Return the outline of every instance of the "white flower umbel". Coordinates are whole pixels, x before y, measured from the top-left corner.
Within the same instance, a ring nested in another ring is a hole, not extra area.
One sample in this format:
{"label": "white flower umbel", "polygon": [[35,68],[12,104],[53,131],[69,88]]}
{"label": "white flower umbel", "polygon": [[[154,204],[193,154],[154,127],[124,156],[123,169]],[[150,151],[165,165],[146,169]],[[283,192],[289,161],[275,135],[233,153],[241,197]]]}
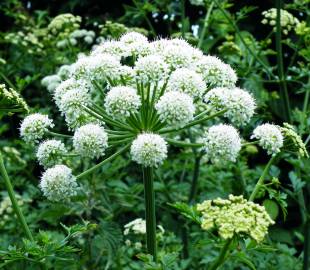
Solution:
{"label": "white flower umbel", "polygon": [[81,89],[73,89],[66,92],[61,98],[59,105],[59,109],[64,116],[68,113],[75,112],[82,110],[81,105],[87,105],[89,104],[91,99],[90,94],[89,94],[87,89],[83,88]]}
{"label": "white flower umbel", "polygon": [[201,98],[204,93],[206,90],[206,85],[201,75],[189,69],[185,68],[181,68],[176,70],[171,74],[167,86],[167,91],[176,91],[183,92],[189,95],[193,98]]}
{"label": "white flower umbel", "polygon": [[246,91],[239,88],[231,88],[233,89],[225,88],[214,88],[207,93],[204,98],[205,102],[208,103],[215,108],[220,110],[227,109],[224,115],[227,118],[233,123],[240,126],[247,124],[253,116],[256,106],[255,101],[251,94]]}
{"label": "white flower umbel", "polygon": [[75,90],[79,91],[81,89],[87,89],[87,87],[85,82],[81,80],[78,81],[72,78],[69,79],[64,81],[55,89],[53,97],[57,106],[59,107],[60,106],[60,102],[65,93],[66,93],[71,90]]}
{"label": "white flower umbel", "polygon": [[108,145],[108,136],[103,127],[95,124],[87,124],[77,129],[74,134],[73,139],[73,145],[76,152],[77,153],[84,157],[94,158],[98,158],[104,155],[106,149]]}
{"label": "white flower umbel", "polygon": [[99,45],[92,51],[91,56],[94,56],[102,54],[108,54],[113,55],[113,56],[118,58],[119,60],[122,57],[127,55],[127,50],[123,43],[119,41],[112,40],[109,40],[105,41]]}
{"label": "white flower umbel", "polygon": [[160,56],[156,55],[151,55],[143,57],[142,57],[137,60],[135,64],[134,70],[136,77],[140,82],[147,83],[155,83],[165,79],[167,77],[168,73],[168,65],[164,62]]}
{"label": "white flower umbel", "polygon": [[58,75],[50,75],[45,77],[41,80],[41,84],[45,87],[46,87],[49,92],[52,93],[55,89],[61,82],[61,77]]}
{"label": "white flower umbel", "polygon": [[139,33],[135,32],[130,32],[125,34],[120,38],[120,42],[123,43],[127,50],[126,51],[129,57],[131,55],[136,56],[144,56],[149,54],[150,52],[150,46],[148,41],[146,37],[143,35]]}
{"label": "white flower umbel", "polygon": [[235,72],[229,65],[224,63],[219,59],[217,57],[211,56],[204,56],[198,62],[194,64],[194,68],[198,73],[202,74],[203,77],[208,87],[234,87],[237,81],[237,77]]}
{"label": "white flower umbel", "polygon": [[42,139],[44,135],[48,130],[48,128],[52,128],[54,127],[53,120],[49,119],[47,115],[44,115],[39,113],[35,113],[30,115],[25,118],[21,124],[20,128],[20,132],[21,136],[26,142],[31,143],[35,143]]}
{"label": "white flower umbel", "polygon": [[130,87],[124,86],[116,86],[118,87],[113,87],[107,94],[106,96],[104,105],[107,112],[110,115],[114,118],[121,118],[130,116],[131,113],[135,113],[141,105],[141,101],[139,96],[137,93],[136,89]]}
{"label": "white flower umbel", "polygon": [[146,222],[145,220],[141,218],[138,218],[130,222],[124,226],[125,230],[124,231],[124,235],[128,235],[131,231],[132,232],[135,234],[142,234],[142,235],[146,233]]}
{"label": "white flower umbel", "polygon": [[162,55],[162,56],[164,60],[169,66],[170,70],[174,70],[178,68],[189,67],[191,64],[191,52],[188,48],[180,46],[174,45],[170,45],[168,44],[163,50],[160,55]]}
{"label": "white flower umbel", "polygon": [[238,131],[232,126],[224,124],[220,124],[211,127],[207,130],[202,140],[205,146],[204,147],[206,154],[206,158],[213,163],[217,164],[224,163],[228,161],[235,162],[239,152],[241,149],[241,140]]}
{"label": "white flower umbel", "polygon": [[59,140],[51,139],[53,140],[48,140],[41,143],[38,148],[36,155],[40,165],[44,166],[45,168],[53,166],[61,163],[63,159],[63,154],[64,156],[67,152],[67,151],[64,144]]}
{"label": "white flower umbel", "polygon": [[76,181],[76,177],[72,173],[71,169],[64,165],[57,165],[52,168],[47,169],[43,174],[41,178],[40,184],[40,188],[45,196],[50,200],[57,202],[62,201],[66,201],[77,194],[77,190],[78,186]]}
{"label": "white flower umbel", "polygon": [[164,94],[155,105],[158,114],[161,121],[173,126],[180,127],[185,125],[192,120],[195,112],[195,107],[193,103],[193,99],[187,94],[176,91],[172,91]]}
{"label": "white flower umbel", "polygon": [[148,133],[144,133],[139,135],[133,142],[131,146],[131,151],[132,160],[145,167],[156,167],[160,165],[167,157],[167,143],[160,135]]}
{"label": "white flower umbel", "polygon": [[253,134],[250,139],[258,139],[259,142],[258,142],[261,147],[266,150],[269,155],[274,155],[280,152],[284,142],[284,139],[279,126],[267,123],[259,126],[254,129]]}

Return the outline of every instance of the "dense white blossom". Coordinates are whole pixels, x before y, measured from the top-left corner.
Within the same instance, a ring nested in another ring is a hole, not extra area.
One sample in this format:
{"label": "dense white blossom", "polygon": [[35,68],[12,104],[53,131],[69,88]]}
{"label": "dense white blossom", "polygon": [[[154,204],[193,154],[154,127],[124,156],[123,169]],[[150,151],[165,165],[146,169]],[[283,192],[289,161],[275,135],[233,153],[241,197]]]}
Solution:
{"label": "dense white blossom", "polygon": [[55,165],[55,166],[46,170],[42,175],[40,183],[40,187],[43,193],[49,200],[57,202],[62,201],[66,201],[77,194],[78,185],[76,181],[76,177],[72,174],[72,170],[64,165]]}
{"label": "dense white blossom", "polygon": [[178,68],[188,67],[192,64],[191,61],[191,52],[185,47],[174,45],[170,45],[168,44],[163,50],[161,54],[161,55],[166,63],[168,64],[170,69],[174,70]]}
{"label": "dense white blossom", "polygon": [[126,47],[126,52],[128,52],[128,55],[143,56],[150,54],[151,49],[148,41],[146,37],[143,35],[139,33],[135,32],[129,32],[120,37],[120,42],[123,43]]}
{"label": "dense white blossom", "polygon": [[206,90],[206,85],[201,76],[201,75],[189,69],[185,68],[180,68],[171,73],[167,86],[167,91],[176,91],[183,92],[189,95],[193,98],[199,97],[198,98],[202,97],[202,96]]}
{"label": "dense white blossom", "polygon": [[168,66],[159,55],[150,55],[148,56],[142,57],[137,60],[135,64],[134,71],[137,79],[142,82],[147,83],[153,83],[158,82],[165,79],[167,77],[168,73]]}
{"label": "dense white blossom", "polygon": [[136,112],[141,105],[141,101],[139,96],[137,93],[136,89],[130,87],[124,86],[116,86],[118,87],[113,87],[107,94],[106,96],[104,105],[106,110],[108,114],[115,118],[119,118],[126,117],[130,116],[130,114]]}
{"label": "dense white blossom", "polygon": [[227,110],[224,115],[227,118],[233,123],[237,125],[243,125],[249,122],[253,115],[255,110],[256,106],[254,99],[251,94],[246,91],[239,88],[231,88],[233,89],[225,88],[219,88],[221,87],[212,89],[205,95],[204,100],[215,108],[219,110]]}
{"label": "dense white blossom", "polygon": [[81,88],[81,92],[82,91],[86,91],[82,89],[87,89],[87,86],[85,82],[81,80],[78,81],[72,78],[71,78],[64,81],[55,89],[53,97],[57,106],[60,107],[61,105],[61,100],[65,93],[66,93],[71,90],[73,90],[80,91]]}
{"label": "dense white blossom", "polygon": [[85,106],[90,103],[91,98],[89,93],[87,89],[83,88],[81,89],[74,89],[70,90],[63,94],[60,101],[59,106],[59,110],[65,115],[69,113],[76,112],[77,112],[84,109],[80,107],[82,106],[80,105],[85,105]]}
{"label": "dense white blossom", "polygon": [[91,56],[94,56],[102,54],[109,54],[114,56],[120,59],[122,57],[127,55],[127,52],[126,47],[122,42],[114,40],[107,40],[100,44],[92,51]]}
{"label": "dense white blossom", "polygon": [[124,226],[125,230],[124,231],[124,235],[128,235],[131,231],[132,232],[135,234],[142,234],[142,235],[146,234],[146,222],[145,220],[141,218],[138,218],[128,223]]}
{"label": "dense white blossom", "polygon": [[169,125],[178,126],[183,126],[192,120],[195,112],[195,107],[193,103],[193,99],[187,94],[175,91],[171,91],[164,94],[155,105],[158,114],[161,121],[165,122]]}
{"label": "dense white blossom", "polygon": [[238,131],[232,126],[224,124],[220,124],[218,125],[212,126],[207,130],[202,139],[202,141],[204,144],[204,149],[206,153],[205,157],[213,163],[219,164],[224,163],[227,161],[235,162],[239,152],[241,149],[241,140]]}
{"label": "dense white blossom", "polygon": [[272,155],[276,154],[281,151],[281,147],[283,146],[284,140],[281,130],[279,126],[267,123],[259,126],[254,129],[253,134],[251,137],[253,140],[253,138],[258,139],[259,142],[258,142],[261,147],[266,150],[268,154]]}
{"label": "dense white blossom", "polygon": [[41,80],[41,84],[45,87],[46,87],[49,92],[52,93],[61,82],[61,78],[60,76],[55,74],[56,75],[50,75],[45,77]]}
{"label": "dense white blossom", "polygon": [[63,81],[69,79],[72,69],[72,66],[70,65],[62,65],[59,69],[57,73],[57,74]]}
{"label": "dense white blossom", "polygon": [[208,87],[234,87],[237,81],[237,77],[235,72],[229,65],[224,63],[216,57],[212,56],[203,56],[200,60],[193,65],[193,67],[196,71],[202,75]]}
{"label": "dense white blossom", "polygon": [[63,158],[63,157],[67,152],[67,151],[64,144],[59,140],[58,140],[53,139],[42,142],[39,146],[36,155],[40,165],[44,166],[45,168],[53,166],[62,162]]}
{"label": "dense white blossom", "polygon": [[130,153],[131,151],[132,160],[145,167],[156,167],[162,163],[167,157],[167,144],[165,140],[159,135],[150,133],[144,133],[138,135],[136,139],[132,142]]}
{"label": "dense white blossom", "polygon": [[26,142],[33,143],[37,142],[41,139],[42,139],[44,135],[48,130],[49,128],[53,128],[54,126],[53,121],[46,115],[44,115],[39,113],[35,113],[26,117],[21,124],[20,128],[20,132],[21,136]]}
{"label": "dense white blossom", "polygon": [[73,138],[73,145],[76,152],[77,153],[84,157],[97,158],[103,156],[108,145],[108,136],[104,128],[98,125],[94,124],[88,124],[83,126],[82,126],[75,131]]}

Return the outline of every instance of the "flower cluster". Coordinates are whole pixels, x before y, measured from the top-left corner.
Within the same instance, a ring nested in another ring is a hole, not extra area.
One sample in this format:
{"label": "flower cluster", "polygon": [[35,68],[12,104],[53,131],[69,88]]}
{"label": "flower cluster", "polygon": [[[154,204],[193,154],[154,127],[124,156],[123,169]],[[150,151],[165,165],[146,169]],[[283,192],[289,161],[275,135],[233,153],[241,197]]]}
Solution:
{"label": "flower cluster", "polygon": [[258,142],[261,147],[266,150],[268,154],[273,155],[279,153],[283,145],[283,135],[282,135],[280,127],[278,126],[266,123],[259,126],[254,129],[253,134],[251,137],[253,140],[253,138],[258,139]]}
{"label": "flower cluster", "polygon": [[59,48],[63,48],[71,46],[76,46],[78,43],[78,41],[82,41],[86,43],[87,44],[91,44],[94,42],[95,36],[95,32],[91,30],[89,31],[85,29],[77,29],[70,33],[68,37],[64,39],[57,42],[56,46]]}
{"label": "flower cluster", "polygon": [[28,112],[29,110],[28,106],[22,97],[16,91],[11,88],[7,89],[5,85],[4,84],[0,84],[0,111],[1,113],[1,108],[3,108],[7,111],[8,109],[10,113],[19,112]]}
{"label": "flower cluster", "polygon": [[142,218],[138,218],[130,222],[124,226],[125,230],[124,231],[124,235],[128,235],[131,232],[135,234],[140,234],[144,235],[146,232],[146,222]]}
{"label": "flower cluster", "polygon": [[303,142],[301,137],[295,131],[293,126],[287,123],[284,123],[282,127],[280,129],[284,138],[284,147],[288,150],[292,152],[296,152],[299,157],[303,157],[308,158],[309,156],[305,145]]}
{"label": "flower cluster", "polygon": [[258,242],[262,242],[268,231],[268,227],[274,223],[266,211],[264,207],[244,199],[243,196],[237,196],[229,195],[229,199],[222,199],[220,198],[212,200],[207,200],[197,205],[197,209],[202,215],[202,220],[201,227],[205,230],[216,228],[220,236],[225,239],[231,239],[235,234],[243,236],[249,236]]}
{"label": "flower cluster", "polygon": [[81,16],[75,16],[69,13],[64,13],[66,14],[61,14],[57,16],[49,23],[48,28],[48,29],[53,35],[57,36],[65,37],[69,35],[72,32],[80,27],[81,20]]}
{"label": "flower cluster", "polygon": [[64,201],[69,199],[77,194],[77,189],[78,185],[76,181],[76,177],[72,173],[71,169],[64,165],[55,165],[55,166],[46,170],[42,175],[40,183],[40,187],[43,193],[49,200],[57,202],[58,201]]}
{"label": "flower cluster", "polygon": [[[290,13],[288,11],[281,9],[280,12],[280,23],[282,28],[282,32],[286,35],[299,24],[299,20]],[[262,21],[263,24],[268,24],[273,27],[274,32],[276,29],[277,10],[276,8],[272,8],[270,9],[261,13],[265,17]]]}
{"label": "flower cluster", "polygon": [[48,130],[50,128],[54,127],[53,121],[46,115],[36,113],[28,116],[24,119],[20,127],[20,132],[21,136],[26,142],[31,143],[37,142],[42,139],[44,135]]}
{"label": "flower cluster", "polygon": [[[171,133],[179,132],[190,127],[196,128],[206,124],[209,119],[219,120],[221,116],[228,118],[233,124],[240,125],[247,124],[254,113],[255,101],[251,94],[236,87],[237,77],[234,70],[215,56],[205,55],[198,49],[193,47],[183,39],[159,39],[151,41],[138,32],[128,32],[116,40],[106,40],[94,48],[89,55],[80,55],[74,64],[61,66],[56,75],[44,78],[42,82],[50,91],[59,110],[64,117],[68,127],[74,134],[72,139],[64,142],[73,144],[73,153],[67,153],[62,141],[51,140],[40,144],[37,156],[43,167],[58,166],[62,160],[61,157],[79,156],[94,159],[104,156],[107,149],[122,147],[115,155],[130,148],[131,159],[144,167],[156,167],[162,164],[167,157],[168,151],[168,143],[179,143],[171,139]],[[214,163],[235,162],[242,145],[238,131],[231,125],[217,124],[209,128],[200,138],[207,159]],[[28,142],[40,141],[53,124],[46,116],[32,115],[25,119],[21,127],[21,135]],[[52,174],[45,174],[44,189],[47,196],[54,188],[53,184],[57,173],[60,174],[59,187],[63,186],[66,193],[76,193],[75,185],[65,185],[64,178],[73,179],[72,177],[65,177],[64,169],[56,168]],[[63,19],[58,18],[50,25],[60,25],[51,29],[65,28],[66,15]],[[65,194],[58,191],[58,199]],[[77,33],[74,28],[70,33]]]}
{"label": "flower cluster", "polygon": [[211,127],[208,129],[202,139],[204,145],[204,149],[206,153],[206,158],[212,162],[217,164],[229,161],[235,162],[241,148],[241,140],[238,132],[233,126],[223,124],[219,124]]}
{"label": "flower cluster", "polygon": [[36,156],[40,164],[41,165],[45,167],[45,168],[53,166],[62,162],[63,158],[63,157],[67,152],[65,145],[59,140],[51,139],[53,140],[48,140],[40,144],[37,151]]}
{"label": "flower cluster", "polygon": [[214,88],[207,93],[204,98],[205,102],[211,104],[215,108],[219,110],[227,110],[224,115],[227,118],[233,123],[239,125],[243,125],[249,122],[253,115],[255,110],[256,106],[255,102],[251,94],[246,91],[239,88]]}

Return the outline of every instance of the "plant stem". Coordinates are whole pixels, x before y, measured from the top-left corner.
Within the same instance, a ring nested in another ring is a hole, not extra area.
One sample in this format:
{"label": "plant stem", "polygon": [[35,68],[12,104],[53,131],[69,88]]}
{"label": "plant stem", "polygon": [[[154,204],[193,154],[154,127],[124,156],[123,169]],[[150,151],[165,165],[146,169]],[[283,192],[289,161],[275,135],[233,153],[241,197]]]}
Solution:
{"label": "plant stem", "polygon": [[147,16],[146,11],[141,8],[140,7],[138,3],[134,0],[133,1],[133,2],[137,9],[138,8],[139,10],[143,16],[150,29],[151,32],[154,37],[156,36],[156,32],[151,22]]}
{"label": "plant stem", "polygon": [[202,143],[190,143],[182,141],[179,141],[171,139],[166,138],[165,140],[171,144],[174,145],[181,147],[202,147],[205,145]]}
{"label": "plant stem", "polygon": [[78,179],[82,178],[96,170],[105,164],[114,159],[118,156],[124,152],[129,148],[131,144],[127,144],[126,146],[122,148],[118,151],[104,160],[97,164],[91,168],[85,171],[77,176],[75,177]]}
{"label": "plant stem", "polygon": [[156,235],[156,226],[155,203],[155,197],[153,183],[153,168],[151,167],[144,167],[142,168],[143,172],[144,192],[145,196],[145,206],[146,228],[146,233],[147,249],[148,253],[152,255],[155,262],[156,262],[157,258]]}
{"label": "plant stem", "polygon": [[47,131],[46,134],[57,137],[66,138],[73,138],[71,137],[73,136],[64,134],[56,133],[51,131]]}
{"label": "plant stem", "polygon": [[265,167],[262,174],[259,179],[256,185],[249,198],[249,201],[253,201],[255,198],[260,189],[264,182],[266,176],[277,155],[273,155]]}
{"label": "plant stem", "polygon": [[277,12],[276,25],[276,44],[277,58],[277,62],[278,74],[280,82],[279,83],[282,102],[284,102],[285,120],[289,122],[290,124],[291,120],[291,110],[289,97],[288,93],[287,84],[285,80],[284,68],[283,61],[282,44],[281,13],[282,0],[277,0],[276,3]]}
{"label": "plant stem", "polygon": [[179,131],[183,130],[195,125],[199,124],[216,117],[224,114],[227,110],[228,109],[224,109],[209,116],[207,116],[203,118],[196,120],[193,121],[189,123],[183,127],[180,128],[166,129],[159,130],[158,134],[171,133],[169,132]]}
{"label": "plant stem", "polygon": [[229,250],[229,247],[233,239],[234,238],[231,238],[227,240],[226,241],[220,252],[219,256],[218,257],[214,262],[208,269],[209,270],[215,270],[224,263],[226,255]]}
{"label": "plant stem", "polygon": [[205,17],[204,22],[203,28],[200,36],[198,44],[198,48],[201,48],[202,45],[204,40],[207,28],[209,24],[209,19],[214,6],[214,2],[212,1],[208,9]]}
{"label": "plant stem", "polygon": [[6,170],[1,151],[0,153],[0,172],[3,179],[5,183],[6,188],[8,192],[14,211],[27,237],[32,241],[34,240],[30,230],[27,224],[24,216],[18,204],[14,191],[12,184]]}
{"label": "plant stem", "polygon": [[188,201],[190,204],[193,203],[193,202],[195,198],[197,193],[198,183],[199,176],[200,170],[200,166],[202,155],[199,155],[195,157],[194,171],[192,180],[191,187],[189,195]]}

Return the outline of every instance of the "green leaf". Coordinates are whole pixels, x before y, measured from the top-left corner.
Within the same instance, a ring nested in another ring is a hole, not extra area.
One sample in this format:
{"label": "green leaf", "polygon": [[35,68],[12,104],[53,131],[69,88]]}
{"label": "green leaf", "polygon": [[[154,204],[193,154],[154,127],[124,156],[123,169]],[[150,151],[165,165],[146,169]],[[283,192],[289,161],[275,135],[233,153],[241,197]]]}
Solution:
{"label": "green leaf", "polygon": [[185,203],[179,202],[175,202],[177,203],[171,204],[169,202],[169,205],[178,210],[182,215],[200,225],[201,224],[201,220],[200,215],[198,211],[195,206],[190,206]]}
{"label": "green leaf", "polygon": [[279,208],[278,204],[274,201],[269,199],[265,199],[267,200],[264,200],[263,204],[266,210],[272,219],[275,220],[277,217],[279,213]]}

